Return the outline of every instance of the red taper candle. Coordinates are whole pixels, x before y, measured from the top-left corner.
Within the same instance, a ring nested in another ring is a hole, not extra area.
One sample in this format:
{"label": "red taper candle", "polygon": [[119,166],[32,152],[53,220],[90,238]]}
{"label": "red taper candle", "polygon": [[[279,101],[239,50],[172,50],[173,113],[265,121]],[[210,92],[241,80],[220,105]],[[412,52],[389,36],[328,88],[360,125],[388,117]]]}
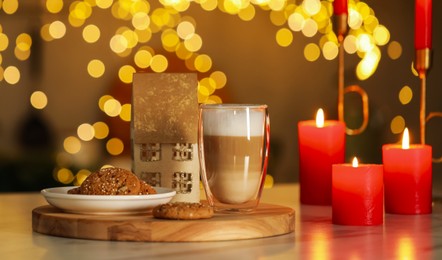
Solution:
{"label": "red taper candle", "polygon": [[365,226],[380,225],[383,223],[384,209],[383,170],[383,166],[375,164],[358,164],[356,157],[355,157],[352,164],[336,164],[332,166],[332,223],[342,225]]}
{"label": "red taper candle", "polygon": [[348,14],[348,0],[334,0],[333,2],[334,14],[337,15]]}
{"label": "red taper candle", "polygon": [[321,108],[317,115],[317,120],[299,121],[298,126],[299,160],[300,188],[300,200],[302,204],[319,205],[331,205],[331,183],[332,165],[335,164],[343,163],[345,159],[345,123],[334,120],[324,120],[323,112]]}
{"label": "red taper candle", "polygon": [[416,0],[415,5],[415,48],[416,50],[429,48],[430,50],[432,47],[432,0]]}
{"label": "red taper candle", "polygon": [[398,144],[387,144],[383,146],[384,181],[385,195],[385,209],[386,213],[401,214],[430,214],[432,211],[432,147],[428,145],[409,145],[408,129],[404,133],[403,141],[402,145]]}

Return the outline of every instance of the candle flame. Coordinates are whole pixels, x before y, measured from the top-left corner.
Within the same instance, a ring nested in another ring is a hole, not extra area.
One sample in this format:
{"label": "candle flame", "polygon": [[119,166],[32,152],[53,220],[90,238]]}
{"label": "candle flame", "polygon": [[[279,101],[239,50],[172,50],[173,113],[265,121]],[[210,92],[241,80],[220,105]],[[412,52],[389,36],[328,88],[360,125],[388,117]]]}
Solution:
{"label": "candle flame", "polygon": [[409,137],[409,133],[408,128],[405,128],[404,133],[403,131],[402,145],[402,149],[409,149],[410,144]]}
{"label": "candle flame", "polygon": [[357,157],[354,157],[352,163],[352,167],[353,167],[357,168],[358,166],[358,161]]}
{"label": "candle flame", "polygon": [[322,128],[324,125],[324,113],[322,109],[320,109],[322,108],[318,109],[316,116],[316,126],[320,128]]}

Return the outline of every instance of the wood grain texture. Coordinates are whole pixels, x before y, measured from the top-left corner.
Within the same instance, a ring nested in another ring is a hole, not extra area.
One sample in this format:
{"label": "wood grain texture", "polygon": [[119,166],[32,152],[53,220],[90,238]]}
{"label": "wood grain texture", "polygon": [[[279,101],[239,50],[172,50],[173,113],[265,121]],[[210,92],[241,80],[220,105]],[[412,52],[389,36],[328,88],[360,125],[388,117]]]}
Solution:
{"label": "wood grain texture", "polygon": [[194,241],[216,241],[246,239],[267,237],[285,234],[295,231],[295,211],[291,208],[270,204],[261,204],[255,212],[247,214],[216,214],[212,219],[198,220],[164,220],[153,218],[152,214],[124,215],[86,215],[67,213],[48,205],[35,208],[32,213],[32,227],[35,232],[49,235],[83,239],[125,241],[183,242]]}

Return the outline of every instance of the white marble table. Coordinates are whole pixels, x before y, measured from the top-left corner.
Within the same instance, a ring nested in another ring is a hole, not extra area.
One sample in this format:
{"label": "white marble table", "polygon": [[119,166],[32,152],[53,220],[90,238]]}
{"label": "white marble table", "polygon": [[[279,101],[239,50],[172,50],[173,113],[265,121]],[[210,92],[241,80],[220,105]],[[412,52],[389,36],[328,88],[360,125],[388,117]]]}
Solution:
{"label": "white marble table", "polygon": [[178,243],[122,242],[83,240],[49,236],[33,232],[31,225],[31,210],[47,203],[39,193],[22,193],[0,194],[0,259],[144,259],[180,259],[184,256],[188,259],[239,259],[243,260],[254,259],[442,259],[442,202],[434,203],[433,214],[412,216],[385,214],[384,225],[371,227],[338,226],[331,223],[331,207],[299,205],[299,184],[279,184],[270,189],[264,190],[262,202],[292,207],[296,209],[296,231],[290,234],[266,238],[219,242]]}

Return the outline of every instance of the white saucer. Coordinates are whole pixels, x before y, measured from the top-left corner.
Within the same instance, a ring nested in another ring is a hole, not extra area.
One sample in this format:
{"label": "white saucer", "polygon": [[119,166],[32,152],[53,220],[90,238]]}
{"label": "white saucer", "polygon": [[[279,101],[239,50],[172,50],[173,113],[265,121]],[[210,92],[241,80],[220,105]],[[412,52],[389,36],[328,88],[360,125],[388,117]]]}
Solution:
{"label": "white saucer", "polygon": [[67,194],[67,191],[76,187],[74,186],[70,186],[68,187],[59,187],[43,189],[41,193],[45,198],[49,204],[62,210],[67,212],[83,214],[113,214],[130,214],[142,212],[146,212],[158,205],[170,202],[173,197],[176,193],[176,191],[169,188],[158,187],[154,187],[158,194],[140,195],[91,195]]}

